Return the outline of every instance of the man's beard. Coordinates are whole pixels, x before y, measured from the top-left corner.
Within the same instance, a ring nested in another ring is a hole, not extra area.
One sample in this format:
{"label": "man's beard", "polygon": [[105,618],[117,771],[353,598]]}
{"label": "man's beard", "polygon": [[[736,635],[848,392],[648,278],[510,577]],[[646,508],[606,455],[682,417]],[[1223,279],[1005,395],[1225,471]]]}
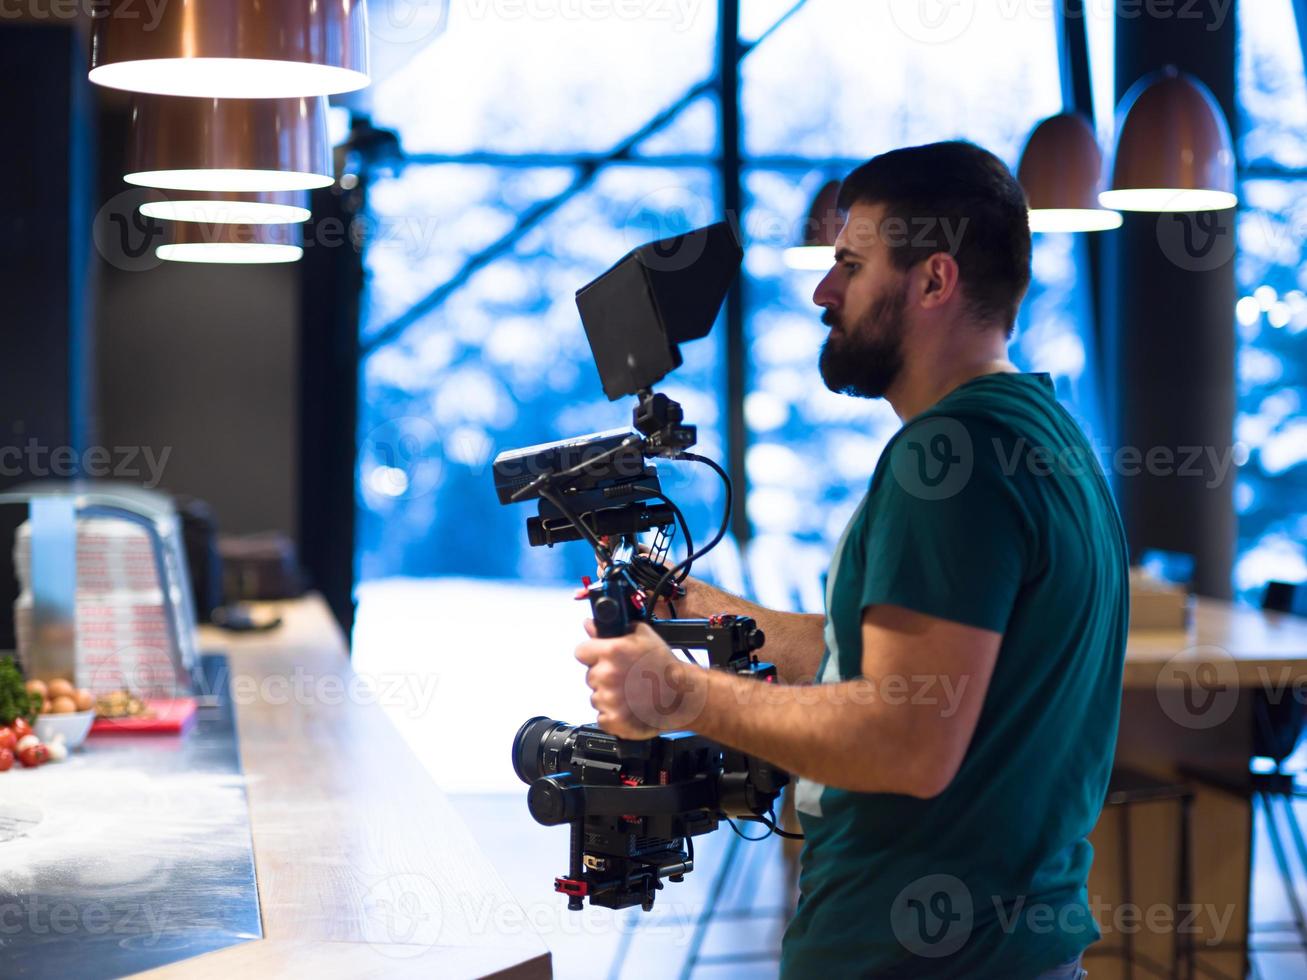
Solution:
{"label": "man's beard", "polygon": [[824,383],[834,392],[873,399],[883,397],[902,369],[903,312],[906,306],[906,281],[898,290],[891,289],[876,300],[866,315],[854,324],[842,324],[830,309],[822,314],[822,323],[835,328],[823,344],[819,361],[819,369]]}

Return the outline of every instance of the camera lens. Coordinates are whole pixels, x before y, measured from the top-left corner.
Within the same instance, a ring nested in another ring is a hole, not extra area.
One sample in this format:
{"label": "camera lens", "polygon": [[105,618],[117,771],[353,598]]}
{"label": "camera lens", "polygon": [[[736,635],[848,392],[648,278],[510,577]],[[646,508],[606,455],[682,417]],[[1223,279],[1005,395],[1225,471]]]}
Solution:
{"label": "camera lens", "polygon": [[512,762],[515,773],[522,782],[529,784],[542,777],[546,772],[542,764],[546,740],[555,733],[566,731],[570,726],[543,716],[536,716],[525,722],[519,729],[514,739],[512,750]]}

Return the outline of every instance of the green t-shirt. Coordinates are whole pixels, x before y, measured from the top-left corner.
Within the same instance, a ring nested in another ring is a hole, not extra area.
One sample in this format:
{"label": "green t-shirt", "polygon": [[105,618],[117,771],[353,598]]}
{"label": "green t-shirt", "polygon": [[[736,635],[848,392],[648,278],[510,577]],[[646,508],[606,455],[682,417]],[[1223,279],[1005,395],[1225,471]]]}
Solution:
{"label": "green t-shirt", "polygon": [[[1123,530],[1105,478],[1080,428],[1057,401],[1047,374],[992,374],[970,380],[903,427],[886,446],[866,493],[836,550],[827,580],[826,649],[818,679],[825,684],[861,676],[861,621],[864,608],[885,603],[1004,634],[973,740],[953,782],[935,799],[844,791],[800,780],[795,793],[804,833],[800,905],[784,940],[782,970],[785,978],[883,977],[1028,978],[1072,959],[1100,936],[1088,908],[1086,883],[1093,852],[1087,840],[1105,798],[1117,733],[1128,610],[1127,559]],[[884,698],[933,699],[946,712],[960,692],[924,676],[873,680]]]}

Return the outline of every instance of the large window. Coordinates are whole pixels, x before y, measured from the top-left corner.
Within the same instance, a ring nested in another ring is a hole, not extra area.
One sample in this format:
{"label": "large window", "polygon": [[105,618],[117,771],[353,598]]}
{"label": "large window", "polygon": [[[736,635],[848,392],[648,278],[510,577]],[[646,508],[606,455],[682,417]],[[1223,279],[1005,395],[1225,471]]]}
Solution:
{"label": "large window", "polygon": [[1292,0],[1264,0],[1239,4],[1238,151],[1242,173],[1236,273],[1240,295],[1235,312],[1239,336],[1237,437],[1242,464],[1234,498],[1239,516],[1239,551],[1235,572],[1235,591],[1256,602],[1267,580],[1307,581],[1307,93],[1301,32]]}
{"label": "large window", "polygon": [[[369,207],[379,233],[365,256],[369,275],[360,425],[360,578],[455,575],[556,581],[589,572],[592,562],[583,546],[530,550],[522,526],[528,510],[496,505],[488,461],[501,450],[626,423],[631,405],[604,399],[574,310],[573,292],[636,244],[719,218],[725,169],[714,76],[717,41],[716,3],[658,5],[666,19],[638,22],[621,16],[569,18],[567,4],[531,6],[453,3],[446,31],[373,91],[375,123],[397,130],[410,161],[400,175],[372,180]],[[755,537],[738,571],[765,600],[795,608],[820,607],[820,572],[896,421],[887,405],[831,395],[817,377],[816,358],[824,333],[810,298],[818,276],[787,268],[782,254],[796,239],[816,188],[869,156],[896,146],[963,136],[991,149],[1013,166],[1029,128],[1062,107],[1052,5],[966,5],[969,21],[904,19],[919,5],[743,0],[740,11],[745,54],[741,68],[747,370],[747,508]],[[1081,243],[1069,236],[1039,236],[1034,247],[1035,280],[1011,351],[1023,368],[1049,371],[1089,429],[1097,426]],[[685,346],[686,365],[663,386],[700,426],[702,452],[725,458],[725,349],[719,328],[710,339]],[[711,473],[664,467],[665,480],[699,535],[715,525],[723,499]],[[1021,57],[992,57],[998,49],[1021,51]]]}

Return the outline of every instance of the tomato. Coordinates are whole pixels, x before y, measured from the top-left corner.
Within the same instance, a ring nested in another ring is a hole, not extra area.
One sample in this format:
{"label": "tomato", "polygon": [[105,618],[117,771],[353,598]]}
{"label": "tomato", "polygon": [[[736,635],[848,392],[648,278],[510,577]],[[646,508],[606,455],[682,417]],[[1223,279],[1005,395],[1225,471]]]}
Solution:
{"label": "tomato", "polygon": [[12,766],[14,761],[13,752],[8,748],[0,748],[0,772],[8,771]]}
{"label": "tomato", "polygon": [[25,718],[20,716],[14,719],[11,727],[15,737],[20,739],[24,736],[32,733],[32,728]]}
{"label": "tomato", "polygon": [[17,741],[17,736],[9,726],[0,726],[0,749],[5,749],[12,752],[15,749]]}
{"label": "tomato", "polygon": [[24,749],[19,754],[19,760],[24,767],[36,767],[48,761],[49,756],[47,747],[41,743]]}

